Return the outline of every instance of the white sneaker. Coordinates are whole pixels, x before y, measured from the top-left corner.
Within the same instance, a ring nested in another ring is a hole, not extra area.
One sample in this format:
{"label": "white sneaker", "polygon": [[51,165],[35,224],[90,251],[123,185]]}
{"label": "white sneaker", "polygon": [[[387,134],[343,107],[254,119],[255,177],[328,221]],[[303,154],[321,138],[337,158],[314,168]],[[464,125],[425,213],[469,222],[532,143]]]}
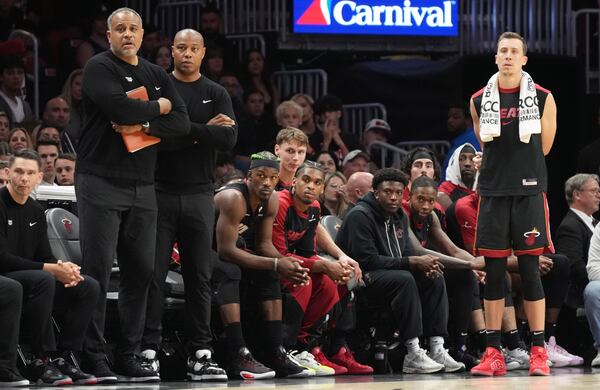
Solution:
{"label": "white sneaker", "polygon": [[314,370],[316,376],[327,376],[334,375],[335,371],[333,368],[323,365],[316,361],[313,355],[307,351],[298,352],[292,351],[293,356],[296,362],[302,366],[306,368]]}
{"label": "white sneaker", "polygon": [[436,362],[444,366],[444,372],[459,372],[465,370],[465,363],[455,361],[449,354],[447,349],[442,349],[436,354],[432,354],[430,351],[428,354],[429,357]]}
{"label": "white sneaker", "polygon": [[417,352],[413,353],[409,353],[404,357],[403,368],[403,373],[425,374],[439,372],[445,369],[444,365],[440,364],[433,360],[429,357],[424,349],[419,348]]}
{"label": "white sneaker", "polygon": [[553,366],[558,368],[563,367],[569,366],[571,361],[570,357],[564,355],[556,348],[557,346],[555,342],[553,344],[545,343],[548,359],[553,362]]}
{"label": "white sneaker", "polygon": [[592,360],[591,365],[593,367],[595,367],[600,366],[600,350],[599,350],[595,358]]}
{"label": "white sneaker", "polygon": [[529,353],[525,350],[519,347],[518,347],[513,350],[504,349],[503,352],[506,366],[508,371],[517,370],[525,370],[529,369]]}
{"label": "white sneaker", "polygon": [[157,358],[157,352],[151,349],[145,349],[140,354],[142,367],[146,368],[151,371],[155,374],[159,375],[160,369],[160,364]]}
{"label": "white sneaker", "polygon": [[579,356],[571,354],[565,349],[556,343],[556,340],[554,336],[551,336],[547,344],[547,349],[552,348],[556,350],[560,354],[568,358],[569,358],[569,366],[576,366],[584,364],[584,359]]}
{"label": "white sneaker", "polygon": [[301,378],[312,377],[316,376],[316,371],[311,368],[304,367],[296,358],[295,355],[298,351],[293,350],[288,352],[287,350],[286,355],[289,362],[299,367],[301,371],[297,373],[288,375],[285,377],[290,378]]}

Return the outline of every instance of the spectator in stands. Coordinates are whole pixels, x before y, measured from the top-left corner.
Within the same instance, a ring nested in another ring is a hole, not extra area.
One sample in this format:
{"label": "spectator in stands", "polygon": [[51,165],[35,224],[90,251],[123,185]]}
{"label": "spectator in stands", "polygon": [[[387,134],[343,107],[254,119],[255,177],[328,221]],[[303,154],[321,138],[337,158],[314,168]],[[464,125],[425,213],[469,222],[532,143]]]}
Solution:
{"label": "spectator in stands", "polygon": [[53,140],[47,140],[41,139],[36,146],[36,151],[39,155],[42,161],[42,165],[41,169],[43,173],[43,178],[40,184],[45,185],[56,186],[55,180],[56,176],[55,162],[60,152],[59,143]]}
{"label": "spectator in stands", "polygon": [[6,56],[0,62],[0,111],[7,113],[10,119],[11,128],[24,122],[29,122],[35,119],[31,107],[23,95],[25,87],[25,67],[21,58],[17,56]]}
{"label": "spectator in stands", "polygon": [[368,172],[370,159],[368,154],[359,149],[355,149],[345,155],[342,164],[342,171],[345,177],[348,178],[353,174],[357,172]]}
{"label": "spectator in stands", "polygon": [[[404,359],[403,373],[432,373],[441,371],[457,364],[444,348],[444,337],[447,333],[448,307],[445,283],[441,275],[442,266],[438,258],[431,255],[416,256],[409,237],[410,231],[408,218],[402,210],[401,202],[404,188],[408,182],[407,176],[397,169],[386,168],[377,172],[373,179],[374,191],[366,194],[346,216],[336,238],[336,243],[347,253],[358,260],[364,273],[365,291],[369,300],[380,303],[386,308],[391,308],[395,325],[400,331],[400,338],[404,340],[408,352]],[[423,335],[429,338],[430,353],[420,348],[418,338]]]}
{"label": "spectator in stands", "polygon": [[0,341],[0,387],[14,387],[29,386],[29,381],[21,376],[17,367],[17,352],[19,337],[20,318],[22,313],[23,289],[20,283],[4,276],[0,276],[0,334],[2,334]]}
{"label": "spectator in stands", "polygon": [[222,152],[218,152],[216,156],[216,160],[214,172],[215,183],[217,188],[223,185],[223,177],[230,172],[235,169],[234,160],[233,156],[231,152],[227,153]]}
{"label": "spectator in stands", "polygon": [[243,111],[243,97],[244,95],[243,90],[236,75],[229,73],[223,73],[220,78],[219,82],[228,92],[231,98],[234,111],[236,118],[241,118]]}
{"label": "spectator in stands", "polygon": [[[376,170],[383,167],[381,160],[381,148],[370,149],[369,146],[373,141],[388,143],[392,135],[391,127],[388,122],[382,119],[370,119],[365,126],[361,139],[361,148],[369,153],[370,157],[371,157],[370,164],[372,164],[371,170]],[[383,162],[387,165],[390,165],[391,161],[392,160]]]}
{"label": "spectator in stands", "polygon": [[[279,206],[272,232],[273,245],[284,256],[290,256],[302,260],[303,267],[309,268],[310,284],[298,285],[292,280],[282,278],[281,283],[291,296],[290,302],[286,306],[283,319],[285,331],[284,343],[297,350],[293,357],[304,367],[314,370],[317,375],[350,374],[371,374],[373,369],[355,361],[351,352],[346,345],[345,333],[354,328],[353,301],[346,285],[353,272],[357,282],[361,282],[362,274],[357,262],[348,256],[335,244],[327,231],[319,222],[321,215],[318,199],[323,190],[325,174],[320,165],[308,160],[295,173],[292,190],[283,190],[278,192]],[[331,321],[331,342],[328,359],[320,348],[324,343],[322,329],[330,314],[335,314]],[[327,261],[317,255],[317,246],[332,259]],[[331,310],[337,305],[336,314]]]}
{"label": "spectator in stands", "polygon": [[[140,55],[152,62],[155,63],[153,53],[156,53],[158,48],[162,46],[166,46],[169,48],[168,40],[166,40],[164,35],[162,31],[156,26],[152,24],[144,24],[144,35],[140,49]],[[169,54],[170,56],[170,49]]]}
{"label": "spectator in stands", "polygon": [[258,49],[254,48],[247,51],[244,56],[242,66],[242,77],[241,82],[245,91],[253,90],[257,90],[261,92],[264,98],[265,110],[267,113],[272,114],[279,103],[279,94],[278,92],[271,83],[270,75],[267,69],[266,59],[262,52]]}
{"label": "spectator in stands", "polygon": [[33,143],[31,138],[29,134],[25,128],[16,127],[11,130],[9,134],[9,139],[8,143],[11,153],[15,152],[22,149],[29,149],[33,148]]}
{"label": "spectator in stands", "polygon": [[306,152],[308,144],[308,139],[304,133],[300,130],[295,128],[287,128],[279,131],[276,138],[276,143],[274,149],[275,154],[279,157],[280,161],[279,180],[275,188],[278,191],[285,189],[291,190],[296,171],[304,162],[306,157]]}
{"label": "spectator in stands", "polygon": [[[107,364],[103,338],[106,309],[106,293],[116,251],[120,269],[120,292],[118,308],[121,334],[115,368],[126,380],[138,382],[156,382],[161,378],[144,366],[135,354],[139,352],[144,324],[148,290],[153,276],[157,215],[154,180],[157,148],[152,146],[136,153],[128,152],[119,133],[142,131],[164,139],[189,134],[190,126],[185,105],[164,70],[137,55],[143,37],[142,20],[138,13],[130,8],[119,8],[109,15],[107,35],[111,49],[92,58],[85,67],[82,80],[82,102],[85,112],[77,158],[76,194],[80,225],[81,250],[84,270],[100,281],[101,295],[95,308],[93,323],[89,328],[86,338],[83,364],[103,383],[116,382],[117,378]],[[146,102],[128,98],[126,92],[137,87],[145,87],[150,99]],[[123,77],[123,71],[131,77],[131,83]]]}
{"label": "spectator in stands", "polygon": [[42,117],[43,121],[48,125],[56,128],[61,132],[66,128],[70,121],[70,106],[64,98],[60,96],[56,96],[48,101],[45,106],[44,111]]}
{"label": "spectator in stands", "polygon": [[94,50],[94,46],[90,42],[86,41],[82,41],[77,47],[75,53],[75,67],[78,68],[83,69],[89,60],[96,54],[97,54]]}
{"label": "spectator in stands", "polygon": [[8,137],[10,130],[10,119],[7,113],[3,111],[0,111],[0,142],[8,142]]}
{"label": "spectator in stands", "polygon": [[570,263],[570,281],[568,293],[565,302],[569,307],[575,309],[583,306],[583,292],[588,282],[588,274],[585,269],[588,262],[588,253],[590,246],[590,240],[594,230],[595,218],[591,215],[598,211],[600,203],[600,194],[599,177],[595,174],[576,174],[568,179],[565,183],[565,196],[569,209],[556,231],[555,238],[555,244],[557,252],[567,256]]}
{"label": "spectator in stands", "polygon": [[336,156],[328,151],[321,151],[313,157],[316,162],[322,165],[326,173],[334,173],[337,171],[339,163]]}
{"label": "spectator in stands", "polygon": [[[93,54],[97,54],[102,52],[108,50],[110,46],[106,36],[108,28],[107,22],[107,18],[109,15],[108,9],[105,5],[101,4],[96,11],[92,19],[91,24],[90,34],[86,42],[90,46],[93,51]],[[85,63],[79,66],[81,69]]]}
{"label": "spectator in stands", "polygon": [[333,173],[326,173],[323,192],[320,198],[321,211],[321,215],[324,216],[328,215],[339,216],[344,214],[348,205],[344,196],[344,190],[346,183],[346,179],[342,173],[337,171]]}
{"label": "spectator in stands", "polygon": [[8,161],[6,161],[0,160],[0,188],[1,188],[5,187],[8,183],[9,178],[9,174]]}
{"label": "spectator in stands", "polygon": [[267,148],[272,143],[276,133],[276,126],[272,114],[265,111],[265,106],[263,94],[257,90],[247,92],[244,99],[245,112],[239,120],[239,134],[235,150],[238,169],[247,170],[248,159],[247,156],[259,150]]}
{"label": "spectator in stands", "polygon": [[203,64],[202,74],[214,81],[217,82],[220,78],[223,73],[224,69],[224,57],[223,50],[219,47],[207,47],[205,56]]}
{"label": "spectator in stands", "polygon": [[[0,191],[0,225],[5,227],[0,234],[1,247],[0,258],[0,274],[17,281],[23,286],[24,307],[23,318],[24,325],[32,339],[31,343],[33,359],[22,372],[32,381],[47,385],[82,384],[96,384],[96,378],[81,371],[71,357],[73,352],[77,353],[82,350],[84,336],[91,319],[99,294],[99,283],[91,277],[80,273],[80,267],[73,263],[55,259],[48,240],[46,218],[40,205],[29,197],[32,191],[42,178],[40,157],[34,152],[27,149],[15,152],[9,163],[10,171],[8,185]],[[61,331],[56,344],[52,321],[52,313],[59,314]]]}
{"label": "spectator in stands", "polygon": [[[313,112],[314,99],[310,96],[306,94],[299,93],[292,96],[290,100],[294,101],[302,107],[303,111],[302,119],[302,123],[299,128],[308,136],[310,140],[317,131],[315,123],[314,110]],[[312,155],[320,149],[313,150],[311,145],[311,150],[310,155]],[[313,145],[313,141],[309,144]]]}
{"label": "spectator in stands", "polygon": [[328,150],[333,153],[341,160],[352,150],[356,149],[360,146],[355,136],[341,129],[342,106],[342,102],[337,96],[331,95],[325,95],[316,100],[313,107],[315,115],[315,119],[318,131],[314,135],[311,140],[311,145],[315,151]]}
{"label": "spectator in stands", "polygon": [[481,148],[475,135],[472,122],[469,114],[467,105],[463,102],[455,102],[449,106],[447,117],[447,125],[448,133],[451,138],[451,144],[443,162],[441,172],[441,177],[444,181],[446,177],[446,167],[447,169],[451,157],[456,149],[463,144],[468,143],[472,145],[476,151],[481,151]]}
{"label": "spectator in stands", "polygon": [[69,122],[64,131],[64,132],[74,146],[76,146],[80,135],[82,122],[81,91],[82,69],[75,69],[68,77],[63,87],[61,96],[67,103],[70,108]]}
{"label": "spectator in stands", "polygon": [[218,48],[222,50],[225,64],[232,70],[237,70],[238,62],[235,51],[230,42],[221,32],[222,19],[220,11],[213,2],[209,2],[205,7],[201,8],[200,13],[200,24],[199,29],[205,40],[206,48]]}
{"label": "spectator in stands", "polygon": [[171,54],[171,48],[167,45],[161,45],[154,48],[149,57],[150,61],[158,65],[162,68],[168,73],[173,70],[173,60]]}
{"label": "spectator in stands", "polygon": [[[273,190],[278,180],[279,162],[271,152],[261,152],[253,155],[246,182],[227,185],[219,189],[214,199],[218,217],[216,224],[216,243],[219,259],[215,265],[213,280],[217,286],[216,298],[225,328],[230,369],[228,373],[231,378],[256,379],[274,378],[276,372],[280,376],[296,377],[310,375],[308,371],[290,359],[283,347],[282,312],[282,302],[279,278],[283,277],[299,285],[309,282],[308,269],[303,267],[301,260],[291,257],[284,257],[274,247],[272,241],[272,229],[278,209],[278,196]],[[263,321],[259,329],[265,329],[260,335],[264,345],[266,367],[255,359],[246,346],[241,323],[240,306],[257,302]]]}
{"label": "spectator in stands", "polygon": [[590,326],[590,329],[594,339],[594,347],[598,350],[597,354],[591,363],[592,368],[600,366],[600,225],[596,224],[589,246],[589,258],[586,267],[588,283],[585,288],[583,294],[584,304],[587,320]]}
{"label": "spectator in stands", "polygon": [[39,130],[36,135],[36,144],[42,140],[52,140],[58,142],[60,147],[60,134],[59,130],[54,127],[41,124]]}
{"label": "spectator in stands", "polygon": [[178,244],[185,288],[185,308],[187,367],[187,379],[194,381],[227,380],[226,372],[215,363],[212,354],[212,335],[210,329],[212,264],[210,258],[206,256],[211,250],[213,242],[212,235],[215,211],[213,203],[214,191],[214,180],[213,175],[217,150],[228,153],[236,143],[237,127],[229,96],[223,87],[204,76],[200,71],[204,55],[204,41],[200,33],[192,29],[183,29],[174,36],[172,53],[174,60],[174,71],[169,76],[186,105],[191,125],[190,136],[169,139],[169,148],[159,149],[155,178],[158,210],[155,263],[153,280],[149,290],[142,354],[147,360],[156,360],[161,342],[165,285],[174,243]]}
{"label": "spectator in stands", "polygon": [[302,108],[296,103],[290,100],[288,100],[278,104],[275,114],[277,125],[281,128],[286,128],[290,127],[297,128],[301,125],[302,112]]}
{"label": "spectator in stands", "polygon": [[372,183],[373,175],[369,172],[356,172],[349,177],[345,186],[344,189],[345,198],[348,206],[346,212],[339,218],[344,218],[350,210],[352,208],[357,204],[358,200],[368,193],[373,190]]}
{"label": "spectator in stands", "polygon": [[1,143],[0,141],[0,161],[5,161],[5,162],[9,161],[10,157],[12,153],[9,146],[7,142],[2,141]]}
{"label": "spectator in stands", "polygon": [[476,170],[473,163],[473,159],[476,154],[475,148],[470,144],[466,143],[456,148],[452,155],[446,171],[446,181],[442,182],[438,189],[440,193],[438,197],[438,201],[445,210],[454,202],[460,198],[470,194],[474,192],[474,187],[476,175]]}
{"label": "spectator in stands", "polygon": [[75,163],[75,155],[68,153],[60,153],[55,161],[56,183],[60,186],[70,186],[74,185]]}

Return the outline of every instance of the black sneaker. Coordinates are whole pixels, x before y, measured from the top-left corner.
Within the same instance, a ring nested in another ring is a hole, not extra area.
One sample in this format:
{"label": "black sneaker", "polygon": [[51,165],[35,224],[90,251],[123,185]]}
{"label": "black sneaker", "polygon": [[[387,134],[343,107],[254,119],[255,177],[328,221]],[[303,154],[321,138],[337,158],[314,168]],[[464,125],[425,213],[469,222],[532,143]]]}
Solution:
{"label": "black sneaker", "polygon": [[110,368],[108,364],[105,359],[100,359],[98,360],[83,360],[82,364],[84,371],[92,375],[96,378],[98,384],[113,384],[117,383],[117,376]]}
{"label": "black sneaker", "polygon": [[56,386],[68,385],[73,384],[73,380],[68,376],[62,373],[59,369],[55,367],[46,360],[39,359],[35,359],[26,365],[23,371],[26,377],[29,379],[32,384]]}
{"label": "black sneaker", "polygon": [[156,351],[152,349],[146,349],[140,353],[141,366],[160,376],[160,363],[157,357]]}
{"label": "black sneaker", "polygon": [[115,370],[118,375],[118,381],[121,382],[159,382],[160,378],[157,374],[142,366],[141,359],[134,355],[123,355],[118,360]]}
{"label": "black sneaker", "polygon": [[250,351],[245,347],[241,347],[237,355],[231,362],[229,376],[233,378],[241,377],[243,379],[269,379],[275,377],[275,371],[254,359]]}
{"label": "black sneaker", "polygon": [[226,371],[218,366],[211,358],[211,351],[207,350],[197,350],[194,356],[188,357],[187,364],[187,379],[193,381],[227,381],[228,377]]}
{"label": "black sneaker", "polygon": [[27,386],[30,384],[29,380],[24,378],[16,371],[11,369],[0,367],[0,387],[16,387]]}
{"label": "black sneaker", "polygon": [[468,371],[472,368],[480,363],[480,359],[477,358],[470,354],[466,351],[458,350],[450,351],[450,355],[456,362],[460,362],[464,363],[466,370]]}
{"label": "black sneaker", "polygon": [[279,347],[272,359],[266,363],[275,370],[276,376],[280,378],[284,377],[291,378],[303,378],[315,376],[315,371],[309,368],[306,368],[302,366],[295,360],[290,355],[283,347]]}
{"label": "black sneaker", "polygon": [[49,362],[61,372],[71,378],[74,384],[85,385],[90,385],[97,384],[97,380],[95,376],[85,373],[76,366],[63,357],[58,358],[54,359]]}

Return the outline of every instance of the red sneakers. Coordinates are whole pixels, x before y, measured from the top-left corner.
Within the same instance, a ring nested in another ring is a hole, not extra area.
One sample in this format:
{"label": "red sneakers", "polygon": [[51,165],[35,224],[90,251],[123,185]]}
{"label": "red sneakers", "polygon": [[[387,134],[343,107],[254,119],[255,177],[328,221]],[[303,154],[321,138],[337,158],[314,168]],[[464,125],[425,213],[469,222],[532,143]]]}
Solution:
{"label": "red sneakers", "polygon": [[476,366],[472,368],[470,372],[474,375],[485,376],[500,376],[506,374],[506,365],[502,353],[497,349],[493,347],[487,347],[485,353],[482,358],[481,362]]}
{"label": "red sneakers", "polygon": [[334,355],[330,356],[330,360],[334,363],[341,365],[347,369],[348,374],[355,375],[365,375],[372,374],[374,370],[369,366],[361,364],[355,360],[353,354],[350,350],[345,347],[341,347],[338,352]]}
{"label": "red sneakers", "polygon": [[338,365],[328,360],[324,353],[323,353],[319,347],[316,347],[311,350],[311,354],[313,355],[315,360],[320,364],[331,368],[335,371],[334,375],[340,375],[347,374],[348,370],[346,367]]}
{"label": "red sneakers", "polygon": [[530,361],[529,374],[533,376],[546,376],[550,375],[550,369],[547,362],[548,361],[547,352],[544,347],[536,346],[532,346],[530,352]]}

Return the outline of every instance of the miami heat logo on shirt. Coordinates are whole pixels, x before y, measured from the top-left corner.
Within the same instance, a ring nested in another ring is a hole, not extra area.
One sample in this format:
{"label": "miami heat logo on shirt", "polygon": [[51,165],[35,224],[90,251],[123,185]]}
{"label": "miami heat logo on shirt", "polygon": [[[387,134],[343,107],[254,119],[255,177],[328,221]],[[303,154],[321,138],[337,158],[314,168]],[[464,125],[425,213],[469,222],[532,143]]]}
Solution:
{"label": "miami heat logo on shirt", "polygon": [[534,245],[536,238],[540,236],[540,233],[535,226],[533,229],[523,234],[524,238],[524,241],[526,245],[530,246]]}
{"label": "miami heat logo on shirt", "polygon": [[62,222],[65,229],[68,234],[71,234],[72,232],[72,221],[67,218],[64,218],[60,221]]}

